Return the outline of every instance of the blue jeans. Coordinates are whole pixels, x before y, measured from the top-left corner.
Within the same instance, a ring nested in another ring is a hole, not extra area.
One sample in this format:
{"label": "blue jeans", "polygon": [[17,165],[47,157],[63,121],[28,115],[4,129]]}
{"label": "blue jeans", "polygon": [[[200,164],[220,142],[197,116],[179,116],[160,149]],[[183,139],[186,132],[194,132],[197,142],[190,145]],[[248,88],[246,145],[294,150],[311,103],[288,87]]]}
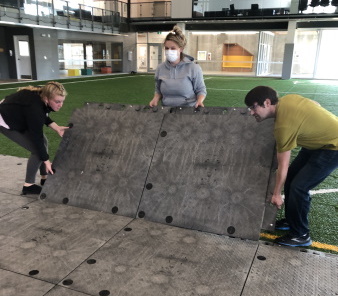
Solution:
{"label": "blue jeans", "polygon": [[297,156],[291,164],[289,168],[284,188],[285,198],[285,217],[290,226],[290,235],[300,236],[309,233],[308,215],[310,208],[311,199],[309,191],[319,184],[332,172],[338,167],[338,151],[320,149],[318,150],[310,150],[302,148]]}

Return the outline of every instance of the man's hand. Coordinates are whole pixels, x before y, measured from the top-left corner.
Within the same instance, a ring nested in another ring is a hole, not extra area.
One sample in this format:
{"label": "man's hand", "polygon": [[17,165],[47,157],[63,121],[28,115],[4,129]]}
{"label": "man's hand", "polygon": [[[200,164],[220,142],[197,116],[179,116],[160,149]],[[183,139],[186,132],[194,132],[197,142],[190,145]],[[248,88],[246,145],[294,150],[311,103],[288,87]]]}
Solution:
{"label": "man's hand", "polygon": [[283,195],[277,194],[279,195],[273,195],[271,199],[271,204],[274,204],[278,209],[282,209],[281,208],[284,203],[284,200],[282,196]]}

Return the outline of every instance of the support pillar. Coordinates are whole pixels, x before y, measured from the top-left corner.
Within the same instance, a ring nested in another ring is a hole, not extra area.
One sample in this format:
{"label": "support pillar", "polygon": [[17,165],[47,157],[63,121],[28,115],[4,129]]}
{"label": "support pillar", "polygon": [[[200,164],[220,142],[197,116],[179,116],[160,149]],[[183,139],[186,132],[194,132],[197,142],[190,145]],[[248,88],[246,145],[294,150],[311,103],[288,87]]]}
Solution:
{"label": "support pillar", "polygon": [[282,72],[282,79],[291,79],[294,50],[294,43],[297,25],[297,21],[289,21],[288,26],[288,32],[286,40],[284,54]]}

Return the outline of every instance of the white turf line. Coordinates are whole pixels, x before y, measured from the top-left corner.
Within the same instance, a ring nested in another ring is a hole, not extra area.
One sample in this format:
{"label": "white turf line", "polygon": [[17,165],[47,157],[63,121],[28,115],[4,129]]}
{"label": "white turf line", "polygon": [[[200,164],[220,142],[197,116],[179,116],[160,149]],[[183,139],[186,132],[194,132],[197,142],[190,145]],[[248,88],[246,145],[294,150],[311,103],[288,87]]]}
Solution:
{"label": "white turf line", "polygon": [[[246,90],[242,89],[227,89],[209,88],[207,86],[207,90],[224,91],[232,91],[245,92],[249,92],[250,90],[251,89]],[[337,96],[337,94],[335,93],[303,93],[302,91],[301,95],[320,95],[333,96]],[[287,92],[279,91],[280,94],[289,94],[300,93],[298,92]]]}
{"label": "white turf line", "polygon": [[311,190],[310,193],[312,195],[318,194],[329,193],[338,192],[338,189],[321,189],[317,190]]}
{"label": "white turf line", "polygon": [[[126,76],[118,77],[111,77],[99,79],[90,79],[77,81],[67,82],[61,82],[59,83],[65,84],[80,83],[89,82],[105,80],[118,79],[131,78],[137,77],[134,76],[127,76],[127,73]],[[16,88],[10,88],[0,89],[0,91],[5,90],[18,89],[18,87],[14,87]],[[137,75],[138,78],[139,77],[142,76],[149,76],[147,75]],[[27,83],[27,81],[23,82],[14,82],[17,83]],[[42,80],[45,81],[53,81],[53,79],[52,79],[48,80]],[[71,77],[67,79],[71,79],[74,77]],[[55,80],[60,80],[58,79],[54,79]],[[35,80],[34,82],[36,82]]]}

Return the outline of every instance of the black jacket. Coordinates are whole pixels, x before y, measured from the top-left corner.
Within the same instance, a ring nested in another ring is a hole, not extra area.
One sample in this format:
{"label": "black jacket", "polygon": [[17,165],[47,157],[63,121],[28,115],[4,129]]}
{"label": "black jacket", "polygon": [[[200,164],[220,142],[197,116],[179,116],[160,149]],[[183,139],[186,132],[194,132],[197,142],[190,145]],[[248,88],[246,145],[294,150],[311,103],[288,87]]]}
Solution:
{"label": "black jacket", "polygon": [[39,156],[42,161],[48,160],[49,156],[44,145],[43,136],[43,125],[46,124],[47,126],[53,122],[49,117],[49,113],[53,110],[44,104],[38,92],[27,90],[21,90],[6,97],[0,105],[0,113],[4,120],[11,130],[15,130],[22,133],[27,131],[32,141],[35,145]]}

